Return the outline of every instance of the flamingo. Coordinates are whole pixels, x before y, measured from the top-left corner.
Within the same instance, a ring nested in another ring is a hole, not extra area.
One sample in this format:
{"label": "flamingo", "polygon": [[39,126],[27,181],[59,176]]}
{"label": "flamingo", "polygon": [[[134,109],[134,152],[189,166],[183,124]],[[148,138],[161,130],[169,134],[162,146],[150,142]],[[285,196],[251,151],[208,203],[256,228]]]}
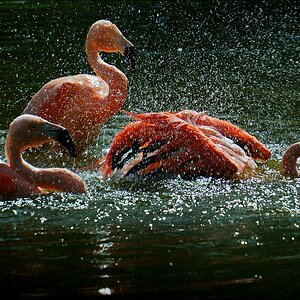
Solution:
{"label": "flamingo", "polygon": [[[134,67],[134,56],[135,52],[133,44],[124,37],[116,25],[106,20],[99,20],[92,25],[89,30],[86,39],[85,48],[88,61],[96,75],[91,75],[81,74],[63,77],[52,80],[44,85],[32,98],[23,112],[25,114],[32,114],[37,115],[49,121],[64,127],[69,131],[76,148],[78,154],[80,154],[88,148],[93,142],[99,132],[101,127],[107,120],[121,109],[127,96],[127,91],[128,79],[122,72],[115,67],[104,62],[98,52],[119,53],[126,56],[132,67]],[[57,150],[62,150],[57,144],[51,147]]]}
{"label": "flamingo", "polygon": [[256,168],[256,161],[264,162],[272,156],[270,150],[254,137],[231,123],[226,121],[211,117],[204,113],[187,110],[176,113],[166,112],[138,114],[127,112],[136,121],[127,125],[113,140],[109,151],[103,159],[101,169],[104,179],[115,178],[119,179],[131,175],[144,176],[148,175],[181,176],[186,178],[202,176],[229,178],[235,178],[250,172]]}
{"label": "flamingo", "polygon": [[299,172],[297,166],[297,160],[300,156],[300,142],[290,145],[288,148],[285,152],[282,158],[281,169],[281,174],[286,177],[299,177]]}
{"label": "flamingo", "polygon": [[49,190],[74,193],[86,193],[86,188],[84,183],[80,177],[74,173],[66,169],[58,168],[51,168],[45,169],[33,167],[22,159],[22,151],[32,147],[38,147],[51,139],[56,140],[69,150],[70,154],[74,157],[76,156],[74,145],[67,130],[59,125],[54,124],[34,115],[25,114],[16,118],[10,125],[7,135],[5,145],[5,153],[8,163],[0,162],[0,199],[12,199],[20,197],[27,197],[39,194],[45,190]]}

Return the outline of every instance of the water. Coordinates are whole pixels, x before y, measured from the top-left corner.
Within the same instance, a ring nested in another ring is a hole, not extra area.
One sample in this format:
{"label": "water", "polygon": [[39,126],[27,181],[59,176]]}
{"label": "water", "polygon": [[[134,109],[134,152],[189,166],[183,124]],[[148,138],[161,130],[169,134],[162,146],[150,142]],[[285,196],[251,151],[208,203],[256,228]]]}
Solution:
{"label": "water", "polygon": [[[186,181],[179,178],[154,182],[131,181],[119,183],[105,182],[96,171],[83,171],[79,173],[88,185],[89,194],[81,196],[55,194],[0,203],[0,290],[7,298],[70,297],[78,296],[94,298],[106,294],[135,297],[159,295],[212,298],[247,298],[261,296],[276,298],[293,297],[299,292],[300,264],[300,180],[282,179],[279,173],[282,154],[288,145],[299,140],[299,8],[296,2],[274,2],[236,1],[201,3],[189,0],[185,3],[170,1],[38,1],[1,1],[0,108],[1,152],[2,159],[5,134],[12,119],[21,113],[31,97],[44,83],[56,77],[80,73],[91,73],[84,52],[84,39],[90,24],[99,19],[109,19],[117,24],[121,30],[139,49],[136,73],[130,72],[120,57],[107,55],[105,59],[115,64],[127,74],[130,81],[129,96],[124,108],[135,112],[185,109],[206,110],[212,115],[229,120],[255,135],[271,149],[273,156],[266,166],[261,166],[254,177],[238,181],[219,180],[208,178]],[[106,151],[115,133],[128,122],[128,118],[119,114],[107,123],[89,159],[94,160]],[[48,164],[43,160],[35,163]]]}

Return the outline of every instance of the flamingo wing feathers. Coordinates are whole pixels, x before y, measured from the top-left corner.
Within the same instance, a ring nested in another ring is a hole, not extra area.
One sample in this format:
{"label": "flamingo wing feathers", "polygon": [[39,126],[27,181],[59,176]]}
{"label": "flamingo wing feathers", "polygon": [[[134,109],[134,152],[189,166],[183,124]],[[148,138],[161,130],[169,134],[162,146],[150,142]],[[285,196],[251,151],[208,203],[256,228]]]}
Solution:
{"label": "flamingo wing feathers", "polygon": [[77,84],[72,82],[62,81],[58,81],[57,79],[51,81],[41,88],[34,96],[25,109],[23,113],[28,113],[38,115],[43,118],[53,123],[57,123],[64,114],[72,104],[70,101],[78,88]]}
{"label": "flamingo wing feathers", "polygon": [[263,144],[256,138],[243,130],[237,126],[228,121],[218,119],[218,118],[211,117],[204,113],[198,113],[194,111],[185,110],[176,114],[176,116],[184,120],[191,122],[197,126],[209,126],[214,128],[223,135],[231,139],[238,145],[244,149],[250,157],[251,156],[254,160],[261,161],[267,161],[271,156],[271,151]]}
{"label": "flamingo wing feathers", "polygon": [[[228,122],[229,129],[220,131],[219,128],[225,123],[218,123],[217,120],[213,120],[219,127],[215,126],[211,119],[205,122],[201,120],[207,116],[205,113],[198,113],[191,111],[185,111],[177,114],[167,112],[157,113],[135,114],[129,112],[125,112],[136,120],[125,127],[123,131],[116,135],[111,145],[110,150],[106,156],[102,168],[102,173],[106,179],[113,176],[122,177],[130,174],[145,175],[158,173],[173,176],[181,175],[182,176],[193,177],[202,175],[207,176],[231,178],[242,173],[247,169],[255,169],[256,165],[253,159],[237,144],[232,136],[242,137],[246,136],[247,140],[256,139],[236,126]],[[267,148],[259,142],[263,149]],[[233,133],[229,130],[232,129]]]}

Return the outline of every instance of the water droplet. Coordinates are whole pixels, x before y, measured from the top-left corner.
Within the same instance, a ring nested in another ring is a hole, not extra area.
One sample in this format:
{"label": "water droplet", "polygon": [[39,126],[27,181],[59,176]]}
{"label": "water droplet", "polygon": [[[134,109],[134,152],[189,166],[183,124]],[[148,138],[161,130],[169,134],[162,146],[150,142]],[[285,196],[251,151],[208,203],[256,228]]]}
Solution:
{"label": "water droplet", "polygon": [[102,288],[97,291],[102,295],[111,295],[112,294],[112,290],[109,288]]}

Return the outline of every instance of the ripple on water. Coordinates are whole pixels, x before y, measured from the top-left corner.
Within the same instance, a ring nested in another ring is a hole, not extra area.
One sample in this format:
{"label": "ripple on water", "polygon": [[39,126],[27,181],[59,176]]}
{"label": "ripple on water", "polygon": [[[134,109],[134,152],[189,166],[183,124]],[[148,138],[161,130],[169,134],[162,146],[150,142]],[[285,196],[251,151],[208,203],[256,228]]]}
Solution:
{"label": "ripple on water", "polygon": [[299,216],[300,212],[299,190],[300,180],[277,180],[270,182],[258,178],[236,181],[202,178],[192,181],[188,181],[180,179],[165,180],[141,185],[136,182],[130,182],[120,185],[103,180],[96,172],[94,176],[82,174],[88,186],[89,193],[85,195],[72,195],[56,193],[40,196],[34,199],[20,199],[12,201],[0,202],[0,207],[2,214],[2,223],[9,222],[16,219],[17,223],[33,218],[37,220],[45,219],[44,223],[59,222],[63,225],[72,224],[80,227],[82,226],[99,224],[107,222],[120,224],[133,223],[146,223],[150,224],[157,223],[165,224],[174,222],[193,221],[197,222],[204,221],[228,222],[233,219],[251,216],[264,217],[272,215],[284,215]]}

